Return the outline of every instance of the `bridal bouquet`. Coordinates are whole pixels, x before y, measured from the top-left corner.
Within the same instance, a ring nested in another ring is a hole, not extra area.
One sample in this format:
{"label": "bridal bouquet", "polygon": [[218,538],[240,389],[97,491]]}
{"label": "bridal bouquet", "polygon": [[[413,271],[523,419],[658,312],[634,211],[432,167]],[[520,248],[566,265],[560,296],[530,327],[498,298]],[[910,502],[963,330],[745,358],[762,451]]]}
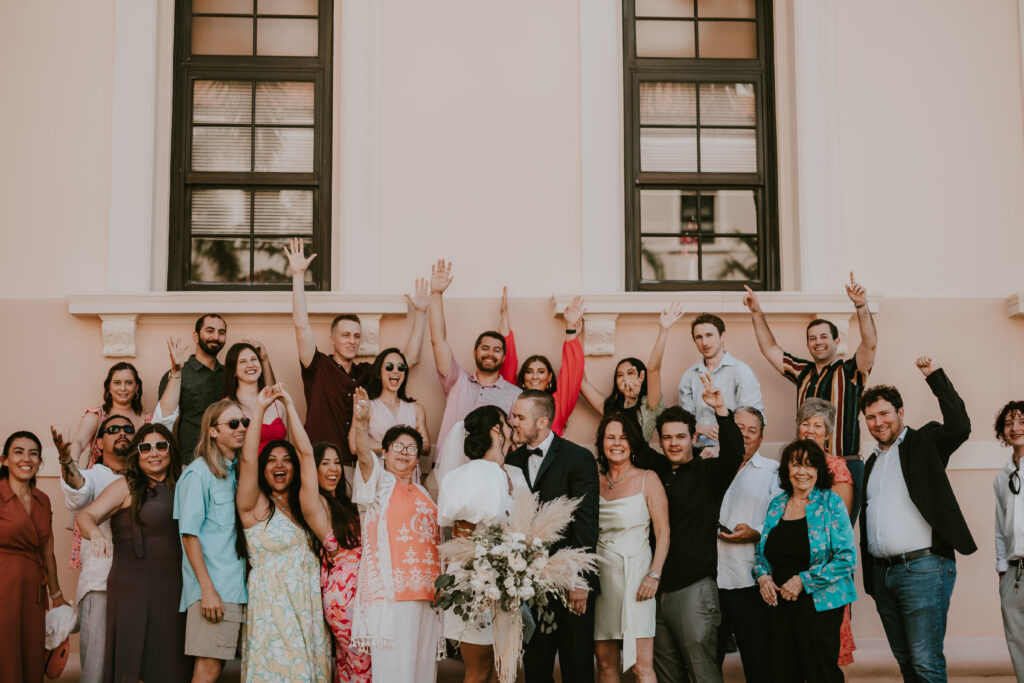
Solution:
{"label": "bridal bouquet", "polygon": [[522,606],[526,605],[537,610],[540,630],[550,633],[556,626],[551,608],[554,600],[567,606],[566,593],[574,584],[581,583],[581,575],[596,568],[596,555],[579,548],[563,548],[552,554],[549,548],[561,538],[580,500],[563,497],[542,505],[530,491],[518,490],[513,495],[513,502],[507,523],[480,528],[468,537],[455,538],[441,545],[440,551],[447,573],[440,574],[435,583],[436,592],[433,606],[452,611],[466,623],[475,626],[484,626],[491,620],[494,636],[495,663],[501,683],[510,683],[516,677],[523,639]]}

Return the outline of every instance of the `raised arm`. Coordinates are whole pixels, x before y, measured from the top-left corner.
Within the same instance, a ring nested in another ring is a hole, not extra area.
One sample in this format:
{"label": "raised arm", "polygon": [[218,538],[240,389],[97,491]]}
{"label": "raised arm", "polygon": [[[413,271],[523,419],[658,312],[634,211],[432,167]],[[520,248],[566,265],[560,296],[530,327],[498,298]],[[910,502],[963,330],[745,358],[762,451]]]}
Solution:
{"label": "raised arm", "polygon": [[943,464],[947,466],[950,456],[970,437],[971,425],[964,402],[958,394],[944,371],[935,359],[929,356],[922,356],[915,360],[915,364],[924,376],[931,390],[938,400],[941,414],[943,419],[942,423],[929,423],[928,428],[936,424],[935,440],[943,460]]}
{"label": "raised arm", "polygon": [[274,401],[280,398],[283,390],[280,385],[267,386],[258,393],[253,415],[250,418],[250,427],[247,429],[241,452],[238,474],[238,485],[236,495],[236,505],[244,524],[246,517],[253,514],[259,502],[260,494],[258,482],[259,478],[258,465],[261,428],[266,410]]}
{"label": "raised arm", "polygon": [[426,456],[430,454],[431,450],[431,445],[430,436],[427,424],[426,416],[424,407],[419,403],[414,404],[417,416],[416,430],[420,433],[423,443],[423,447],[420,452],[420,456]]}
{"label": "raised arm", "polygon": [[169,371],[165,376],[165,381],[160,392],[159,411],[164,419],[171,416],[179,409],[182,368],[189,354],[189,349],[180,337],[171,337],[166,341],[169,354],[171,367]]}
{"label": "raised arm", "polygon": [[578,401],[584,376],[585,358],[579,335],[584,309],[582,296],[576,296],[570,304],[563,315],[565,322],[565,340],[562,346],[562,361],[558,373],[558,387],[554,394],[556,405],[556,417],[552,427],[557,434],[561,435]]}
{"label": "raised arm", "polygon": [[79,426],[69,445],[69,457],[80,466],[82,465],[82,456],[89,453],[90,445],[95,437],[99,426],[99,417],[95,412],[89,411],[83,415]]}
{"label": "raised arm", "polygon": [[702,400],[714,410],[718,427],[719,455],[708,465],[714,468],[714,475],[720,494],[724,495],[736,474],[742,462],[744,447],[742,435],[725,403],[724,397],[720,389],[715,386],[710,374],[704,373],[699,376],[703,386]]}
{"label": "raised arm", "polygon": [[446,327],[443,305],[443,293],[450,285],[453,279],[452,270],[452,264],[441,259],[431,267],[429,321],[431,343],[437,371],[442,377],[447,376],[451,368],[453,353],[447,338]]}
{"label": "raised arm", "polygon": [[662,400],[661,367],[669,330],[683,315],[684,309],[680,303],[674,302],[663,310],[659,318],[659,331],[647,365],[647,398],[648,404],[652,409],[657,407],[658,403]]}
{"label": "raised arm", "polygon": [[243,339],[242,342],[252,345],[256,350],[261,363],[264,383],[267,387],[276,384],[275,376],[272,367],[267,349],[262,343],[254,339]]}
{"label": "raised arm", "polygon": [[867,304],[867,294],[865,288],[855,281],[853,272],[850,272],[850,284],[845,287],[848,296],[855,306],[861,339],[855,356],[858,368],[866,375],[870,373],[873,365],[877,348],[877,332],[872,315]]}
{"label": "raised arm", "polygon": [[300,362],[304,368],[309,366],[312,362],[317,349],[312,329],[309,322],[305,292],[305,273],[316,254],[306,258],[304,254],[303,239],[294,237],[284,248],[292,277],[292,316]]}
{"label": "raised arm", "polygon": [[[657,476],[652,472],[650,478],[645,471],[644,495],[653,526],[655,538],[655,545],[653,558],[650,566],[649,573],[642,581],[637,593],[636,600],[646,600],[654,597],[657,591],[670,543],[670,531],[667,496],[663,486]],[[655,578],[649,574],[658,574],[659,578]]]}
{"label": "raised arm", "polygon": [[299,498],[303,516],[316,536],[323,542],[331,528],[330,512],[320,493],[318,475],[312,443],[302,425],[302,421],[296,410],[291,396],[282,390],[281,398],[285,405],[291,427],[288,432],[288,438],[295,447],[298,457],[301,483]]}
{"label": "raised arm", "polygon": [[745,286],[746,292],[743,299],[743,303],[752,314],[752,322],[759,348],[766,359],[780,374],[785,374],[784,362],[784,351],[777,343],[768,325],[765,315],[761,309],[758,297],[749,287]]}
{"label": "raised arm", "polygon": [[418,278],[415,283],[414,295],[405,295],[408,302],[413,307],[413,323],[403,353],[410,369],[419,363],[420,359],[425,328],[426,316],[430,301],[428,281],[424,278]]}
{"label": "raised arm", "polygon": [[603,415],[604,407],[604,403],[607,397],[594,386],[589,380],[584,372],[581,384],[580,390],[584,398],[594,409],[599,415]]}
{"label": "raised arm", "polygon": [[124,478],[119,478],[111,484],[90,504],[84,509],[78,513],[78,527],[82,537],[90,540],[93,554],[100,557],[111,556],[112,542],[98,527],[119,509],[129,506],[131,501],[128,485]]}
{"label": "raised arm", "polygon": [[501,371],[501,377],[512,384],[517,384],[518,358],[514,335],[511,328],[508,298],[506,285],[502,290],[499,313],[499,333],[505,338],[505,354]]}
{"label": "raised arm", "polygon": [[355,451],[363,481],[368,481],[373,472],[375,455],[370,447],[370,438],[368,432],[370,409],[368,396],[364,388],[358,387],[355,391],[353,398],[353,428],[355,432]]}
{"label": "raised arm", "polygon": [[58,452],[58,460],[61,467],[61,477],[67,485],[76,490],[82,489],[86,482],[71,454],[72,442],[70,442],[51,425],[51,434],[53,442]]}

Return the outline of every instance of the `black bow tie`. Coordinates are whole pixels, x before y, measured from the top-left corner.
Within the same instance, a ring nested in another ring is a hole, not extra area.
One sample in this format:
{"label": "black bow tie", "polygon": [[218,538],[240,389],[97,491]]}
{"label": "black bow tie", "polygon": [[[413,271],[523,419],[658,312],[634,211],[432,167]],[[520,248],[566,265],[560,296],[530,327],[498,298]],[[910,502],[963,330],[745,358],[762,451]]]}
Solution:
{"label": "black bow tie", "polygon": [[534,448],[532,449],[527,449],[527,455],[530,456],[537,455],[535,456],[543,457],[544,454],[541,448]]}

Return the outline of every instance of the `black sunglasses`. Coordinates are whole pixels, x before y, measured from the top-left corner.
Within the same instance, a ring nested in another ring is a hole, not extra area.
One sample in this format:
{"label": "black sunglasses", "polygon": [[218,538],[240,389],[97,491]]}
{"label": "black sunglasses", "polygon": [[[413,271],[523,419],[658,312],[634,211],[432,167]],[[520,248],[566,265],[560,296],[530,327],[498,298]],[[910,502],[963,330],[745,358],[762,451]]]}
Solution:
{"label": "black sunglasses", "polygon": [[1012,494],[1016,495],[1020,493],[1021,486],[1019,474],[1019,470],[1014,470],[1009,477],[1008,483],[1009,489]]}
{"label": "black sunglasses", "polygon": [[389,372],[390,372],[396,369],[400,372],[405,372],[408,368],[406,364],[402,363],[398,364],[397,366],[393,363],[389,363],[384,364],[384,369]]}
{"label": "black sunglasses", "polygon": [[165,440],[161,440],[154,443],[148,442],[143,442],[138,445],[138,452],[143,455],[150,453],[155,446],[157,453],[166,453],[169,449],[169,442]]}
{"label": "black sunglasses", "polygon": [[131,435],[135,433],[135,429],[133,425],[129,424],[118,424],[106,427],[103,433],[106,435],[111,435],[123,432],[127,435]]}
{"label": "black sunglasses", "polygon": [[247,416],[242,418],[231,419],[223,423],[215,423],[214,427],[215,426],[220,425],[226,425],[233,430],[238,429],[240,423],[242,427],[247,428],[250,424],[250,420]]}

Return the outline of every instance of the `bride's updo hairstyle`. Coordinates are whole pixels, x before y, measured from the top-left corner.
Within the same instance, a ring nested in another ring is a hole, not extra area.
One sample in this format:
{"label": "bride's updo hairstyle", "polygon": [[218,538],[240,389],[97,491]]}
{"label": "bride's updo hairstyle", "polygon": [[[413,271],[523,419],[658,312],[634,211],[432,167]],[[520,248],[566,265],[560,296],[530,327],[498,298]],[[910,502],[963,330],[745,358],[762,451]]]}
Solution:
{"label": "bride's updo hairstyle", "polygon": [[468,414],[464,421],[465,438],[464,445],[464,454],[471,460],[481,459],[491,447],[492,443],[491,430],[496,426],[501,426],[507,417],[501,408],[491,405],[487,405],[476,408]]}

